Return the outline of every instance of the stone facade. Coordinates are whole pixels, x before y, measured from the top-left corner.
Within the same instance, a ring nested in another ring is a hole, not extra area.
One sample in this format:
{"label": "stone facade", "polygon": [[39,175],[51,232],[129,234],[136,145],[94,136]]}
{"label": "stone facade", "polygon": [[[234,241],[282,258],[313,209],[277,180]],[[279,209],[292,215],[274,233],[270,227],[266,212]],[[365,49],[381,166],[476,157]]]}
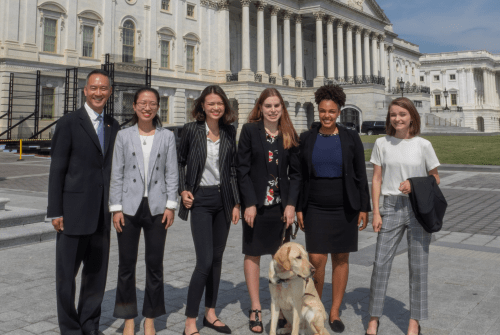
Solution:
{"label": "stone facade", "polygon": [[[441,118],[463,120],[463,126],[486,132],[500,132],[500,55],[494,55],[487,51],[462,51],[422,55],[420,59],[422,70],[419,80],[421,85],[425,85],[431,87],[431,112]],[[445,88],[450,96],[446,100],[444,94]],[[445,110],[447,104],[450,110]]]}
{"label": "stone facade", "polygon": [[[41,87],[54,94],[54,101],[49,101],[43,106],[52,106],[53,113],[46,118],[45,124],[62,115],[63,97],[65,89],[64,67],[99,68],[106,54],[110,54],[116,68],[131,72],[141,68],[140,61],[149,58],[152,62],[152,86],[158,89],[165,100],[161,113],[164,124],[181,125],[189,121],[188,108],[208,84],[217,83],[223,87],[239,114],[238,127],[242,126],[260,93],[266,86],[275,86],[282,92],[298,131],[306,130],[315,117],[314,90],[326,82],[343,84],[347,95],[347,107],[351,109],[341,121],[384,120],[388,104],[395,96],[396,80],[401,78],[410,85],[419,84],[421,54],[417,45],[398,38],[389,19],[374,0],[264,0],[111,0],[107,1],[87,0],[0,0],[0,56],[0,116],[7,112],[9,73],[14,72],[31,72],[42,69]],[[430,96],[417,90],[409,96],[418,102],[420,114],[429,112]],[[123,106],[130,102],[130,92],[117,92],[114,103]],[[80,71],[78,85],[81,90],[85,82],[85,71]],[[0,128],[5,129],[6,122],[4,117],[0,122]],[[78,105],[84,101],[80,93]]]}

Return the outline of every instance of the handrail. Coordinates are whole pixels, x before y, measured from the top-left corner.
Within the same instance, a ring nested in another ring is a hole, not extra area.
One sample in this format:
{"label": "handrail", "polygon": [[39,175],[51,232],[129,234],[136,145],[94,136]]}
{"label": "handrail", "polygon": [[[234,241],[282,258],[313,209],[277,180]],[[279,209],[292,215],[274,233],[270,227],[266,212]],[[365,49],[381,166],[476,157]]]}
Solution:
{"label": "handrail", "polygon": [[35,115],[35,112],[32,113],[17,123],[13,125],[6,130],[4,132],[0,133],[0,136],[2,136],[8,132],[13,129],[17,126],[25,121]]}
{"label": "handrail", "polygon": [[9,113],[7,111],[4,115],[0,116],[0,119],[5,118],[3,117],[8,116]]}

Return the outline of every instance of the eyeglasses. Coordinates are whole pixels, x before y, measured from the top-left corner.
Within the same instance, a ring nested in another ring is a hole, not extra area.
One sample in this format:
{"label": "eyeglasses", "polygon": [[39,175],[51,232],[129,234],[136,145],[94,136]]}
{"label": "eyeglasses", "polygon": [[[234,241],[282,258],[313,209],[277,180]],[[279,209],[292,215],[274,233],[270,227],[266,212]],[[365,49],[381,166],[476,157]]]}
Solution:
{"label": "eyeglasses", "polygon": [[[140,101],[135,104],[141,108],[145,108],[148,104],[148,102],[146,101]],[[150,108],[154,109],[158,107],[158,103],[156,102],[149,102],[149,104]]]}

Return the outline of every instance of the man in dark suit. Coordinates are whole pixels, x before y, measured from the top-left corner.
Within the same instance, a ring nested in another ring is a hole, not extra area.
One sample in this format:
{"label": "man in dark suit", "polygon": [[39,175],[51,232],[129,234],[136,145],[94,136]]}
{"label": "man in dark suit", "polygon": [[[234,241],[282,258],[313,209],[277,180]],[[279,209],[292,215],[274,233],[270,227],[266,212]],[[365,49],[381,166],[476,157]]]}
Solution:
{"label": "man in dark suit", "polygon": [[[101,306],[105,290],[109,254],[111,217],[108,208],[108,202],[112,157],[115,138],[119,128],[118,122],[111,117],[104,115],[103,109],[112,91],[110,79],[107,73],[101,70],[94,70],[88,76],[84,91],[86,98],[86,104],[75,112],[63,116],[58,122],[51,144],[51,155],[52,159],[50,168],[47,217],[52,218],[52,224],[58,233],[56,243],[56,285],[58,318],[61,335],[98,335]],[[76,285],[75,278],[79,269],[82,262],[81,285],[78,308],[75,308],[75,293]]]}

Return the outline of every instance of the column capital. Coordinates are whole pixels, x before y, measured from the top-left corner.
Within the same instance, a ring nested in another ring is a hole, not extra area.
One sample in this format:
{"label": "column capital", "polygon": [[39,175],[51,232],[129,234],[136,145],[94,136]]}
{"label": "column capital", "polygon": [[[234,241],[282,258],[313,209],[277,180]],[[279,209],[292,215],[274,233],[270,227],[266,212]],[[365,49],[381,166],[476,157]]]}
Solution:
{"label": "column capital", "polygon": [[375,32],[371,32],[370,38],[373,40],[377,40],[378,38],[378,34]]}
{"label": "column capital", "polygon": [[342,28],[345,23],[345,20],[341,19],[340,18],[337,22],[337,27],[341,27]]}
{"label": "column capital", "polygon": [[465,67],[465,72],[471,72],[472,70],[472,68],[470,67],[466,68]]}
{"label": "column capital", "polygon": [[430,74],[430,70],[426,70],[425,73],[426,76],[429,76]]}
{"label": "column capital", "polygon": [[327,24],[333,24],[334,20],[335,22],[335,17],[330,15],[328,16],[327,17]]}
{"label": "column capital", "polygon": [[314,12],[313,14],[317,22],[318,21],[322,21],[325,15],[325,13],[321,12]]}
{"label": "column capital", "polygon": [[357,35],[361,35],[363,29],[361,27],[357,26],[355,28],[355,34]]}
{"label": "column capital", "polygon": [[240,0],[240,1],[242,5],[242,7],[249,7],[251,2],[253,1],[251,0]]}
{"label": "column capital", "polygon": [[284,20],[290,20],[291,16],[292,18],[293,12],[288,10],[284,10],[283,12],[283,16]]}
{"label": "column capital", "polygon": [[387,48],[388,52],[391,53],[394,51],[394,46],[392,45],[388,45]]}
{"label": "column capital", "polygon": [[296,14],[294,18],[295,18],[295,23],[297,24],[301,24],[302,22],[302,16],[300,14]]}
{"label": "column capital", "polygon": [[353,27],[353,25],[349,22],[347,22],[346,25],[346,31],[352,31]]}
{"label": "column capital", "polygon": [[218,10],[220,11],[225,10],[229,10],[229,0],[222,0],[218,2]]}
{"label": "column capital", "polygon": [[256,7],[258,11],[263,11],[268,4],[268,3],[264,1],[260,1],[255,3],[255,7]]}
{"label": "column capital", "polygon": [[363,29],[363,36],[366,37],[370,37],[371,33],[371,31],[367,29]]}
{"label": "column capital", "polygon": [[457,73],[460,73],[464,71],[466,69],[462,68],[458,68],[457,71]]}
{"label": "column capital", "polygon": [[280,7],[276,6],[271,6],[269,10],[271,14],[271,16],[277,16],[279,12],[281,9]]}
{"label": "column capital", "polygon": [[381,43],[385,41],[385,37],[386,37],[384,34],[380,34],[378,37],[378,41]]}
{"label": "column capital", "polygon": [[442,70],[440,70],[440,72],[442,75],[446,74],[446,70],[444,69]]}

